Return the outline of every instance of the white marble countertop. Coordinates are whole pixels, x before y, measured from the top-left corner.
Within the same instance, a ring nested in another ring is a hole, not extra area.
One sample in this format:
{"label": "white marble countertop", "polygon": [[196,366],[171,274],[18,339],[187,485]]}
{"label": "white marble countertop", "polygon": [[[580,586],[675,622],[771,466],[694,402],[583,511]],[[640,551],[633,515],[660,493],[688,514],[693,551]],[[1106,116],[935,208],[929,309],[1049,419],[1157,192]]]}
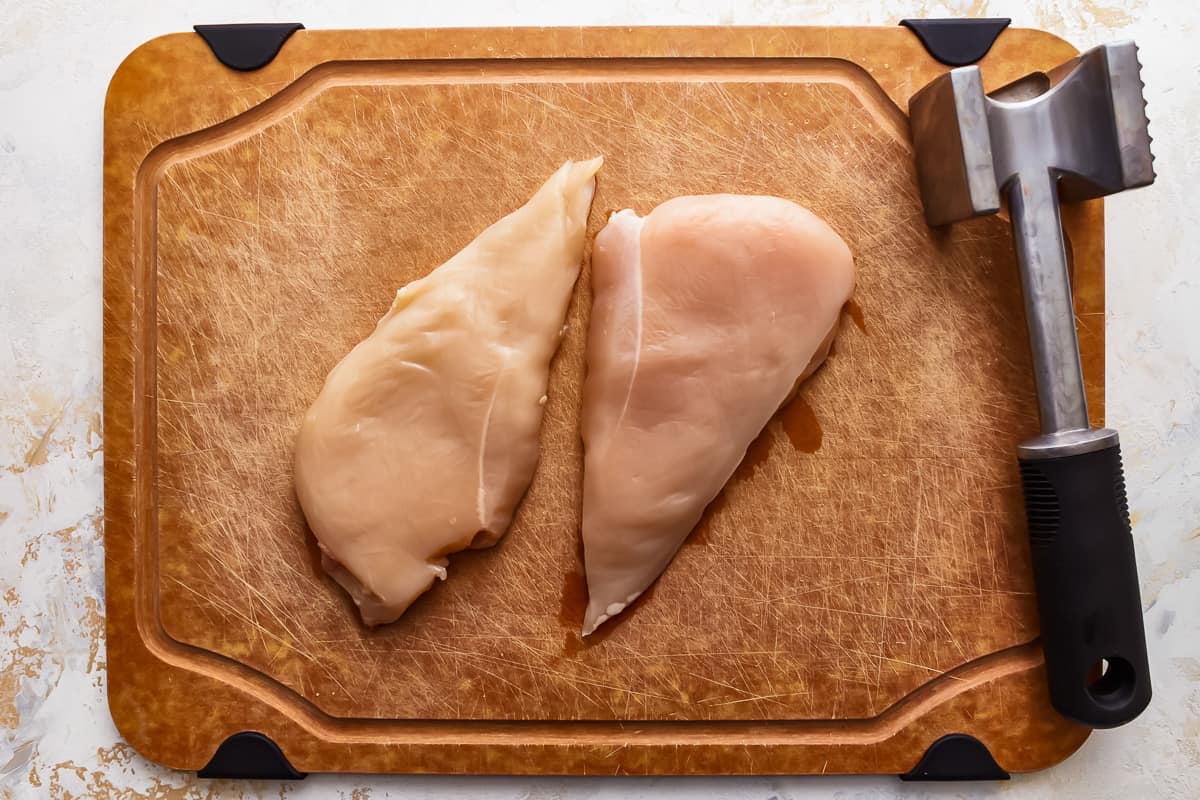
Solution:
{"label": "white marble countertop", "polygon": [[[366,2],[339,4],[282,0],[224,0],[198,5],[182,1],[90,3],[71,0],[11,1],[0,8],[0,796],[8,797],[189,798],[230,797],[353,798],[477,796],[483,798],[734,798],[975,796],[1016,791],[1030,797],[1200,797],[1200,351],[1200,214],[1190,194],[1200,183],[1200,13],[1193,0],[1079,0],[826,3],[813,0],[695,0],[661,5],[623,0],[588,5],[561,0],[463,0],[435,3]],[[302,20],[309,28],[491,25],[668,24],[893,24],[902,17],[1011,16],[1016,26],[1046,28],[1083,47],[1116,38],[1135,38],[1141,49],[1159,179],[1154,187],[1109,199],[1107,208],[1108,308],[1108,416],[1122,434],[1155,691],[1151,708],[1129,726],[1095,734],[1078,754],[1054,769],[995,785],[900,784],[895,778],[566,779],[315,776],[297,784],[207,782],[148,763],[121,742],[106,710],[102,520],[101,357],[101,126],[104,89],[119,61],[141,41],[200,22]]]}

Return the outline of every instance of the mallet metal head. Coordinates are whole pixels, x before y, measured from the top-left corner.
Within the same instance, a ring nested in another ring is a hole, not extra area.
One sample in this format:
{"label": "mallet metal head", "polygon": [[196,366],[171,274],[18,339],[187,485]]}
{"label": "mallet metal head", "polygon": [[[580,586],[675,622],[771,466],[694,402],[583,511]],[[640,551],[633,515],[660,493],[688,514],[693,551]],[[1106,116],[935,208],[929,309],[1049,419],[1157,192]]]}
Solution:
{"label": "mallet metal head", "polygon": [[979,66],[957,68],[937,78],[911,99],[909,108],[921,193],[929,223],[940,225],[1000,210],[1000,194],[1018,175],[1040,171],[1059,179],[1058,192],[1065,201],[1093,198],[1149,184],[1155,179],[1136,46],[1131,40],[1097,46],[1048,73],[1035,73],[986,96]]}

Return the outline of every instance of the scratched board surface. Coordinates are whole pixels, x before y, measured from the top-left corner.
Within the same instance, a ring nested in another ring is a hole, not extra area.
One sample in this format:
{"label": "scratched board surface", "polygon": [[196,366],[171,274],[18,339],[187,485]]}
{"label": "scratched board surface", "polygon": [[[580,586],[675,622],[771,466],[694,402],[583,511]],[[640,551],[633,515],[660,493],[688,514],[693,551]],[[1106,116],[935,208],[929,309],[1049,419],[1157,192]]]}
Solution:
{"label": "scratched board surface", "polygon": [[[923,222],[902,118],[851,73],[817,79],[684,79],[332,86],[219,146],[202,147],[167,168],[157,193],[157,318],[159,589],[161,621],[170,637],[236,660],[274,678],[333,716],[440,719],[842,719],[874,716],[942,672],[1037,636],[1012,443],[1032,431],[1034,405],[1017,282],[1004,221],[985,218],[932,238]],[[321,573],[292,487],[291,450],[300,417],[331,367],[373,328],[398,287],[426,274],[493,221],[522,203],[564,159],[605,155],[589,229],[594,235],[610,210],[631,206],[643,213],[676,194],[722,192],[773,194],[795,200],[827,219],[855,253],[860,283],[831,358],[751,447],[744,463],[652,592],[593,641],[578,639],[584,595],[577,550],[582,455],[577,422],[590,291],[586,265],[551,379],[539,470],[508,535],[497,548],[453,556],[448,575],[397,623],[367,631],[342,591]]]}

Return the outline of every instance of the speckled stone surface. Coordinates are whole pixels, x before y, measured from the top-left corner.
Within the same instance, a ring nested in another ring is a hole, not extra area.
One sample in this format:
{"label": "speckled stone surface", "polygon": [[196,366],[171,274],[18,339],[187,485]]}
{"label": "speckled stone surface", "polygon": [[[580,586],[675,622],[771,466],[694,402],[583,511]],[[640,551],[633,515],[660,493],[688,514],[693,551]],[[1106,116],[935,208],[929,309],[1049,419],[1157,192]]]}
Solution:
{"label": "speckled stone surface", "polygon": [[1017,25],[1050,29],[1081,47],[1128,35],[1140,43],[1160,180],[1153,188],[1113,198],[1108,202],[1108,421],[1122,432],[1156,693],[1151,709],[1131,726],[1093,736],[1078,754],[1054,769],[982,791],[1019,790],[1023,796],[1196,796],[1200,791],[1200,631],[1194,615],[1200,603],[1200,493],[1194,487],[1200,468],[1200,344],[1197,213],[1189,191],[1200,171],[1195,158],[1200,111],[1193,41],[1200,32],[1200,12],[1183,2],[977,2],[969,3],[862,3],[831,11],[821,3],[700,3],[658,12],[627,2],[596,8],[560,3],[475,3],[409,8],[374,2],[335,12],[312,3],[213,3],[199,19],[182,3],[112,3],[104,10],[73,2],[8,8],[0,34],[0,324],[0,671],[0,791],[10,797],[433,797],[684,797],[698,794],[734,798],[817,796],[875,797],[972,794],[972,788],[900,785],[891,779],[557,779],[316,777],[296,785],[209,783],[147,763],[121,742],[107,715],[101,530],[100,119],[104,89],[119,60],[143,40],[199,22],[298,18],[312,28],[535,24],[889,24],[904,16],[1010,15]]}

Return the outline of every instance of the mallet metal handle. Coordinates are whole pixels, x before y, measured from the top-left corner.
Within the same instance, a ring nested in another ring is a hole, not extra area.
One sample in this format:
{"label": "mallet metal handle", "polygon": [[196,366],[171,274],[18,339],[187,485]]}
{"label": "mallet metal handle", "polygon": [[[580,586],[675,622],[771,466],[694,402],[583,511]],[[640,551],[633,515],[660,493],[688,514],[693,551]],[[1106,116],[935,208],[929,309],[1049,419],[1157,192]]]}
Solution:
{"label": "mallet metal handle", "polygon": [[1041,427],[1043,434],[1088,429],[1089,423],[1074,317],[1069,273],[1060,218],[1056,176],[1044,169],[1023,171],[1009,184],[1009,198],[1016,250],[1023,289],[1025,312],[1032,352]]}

